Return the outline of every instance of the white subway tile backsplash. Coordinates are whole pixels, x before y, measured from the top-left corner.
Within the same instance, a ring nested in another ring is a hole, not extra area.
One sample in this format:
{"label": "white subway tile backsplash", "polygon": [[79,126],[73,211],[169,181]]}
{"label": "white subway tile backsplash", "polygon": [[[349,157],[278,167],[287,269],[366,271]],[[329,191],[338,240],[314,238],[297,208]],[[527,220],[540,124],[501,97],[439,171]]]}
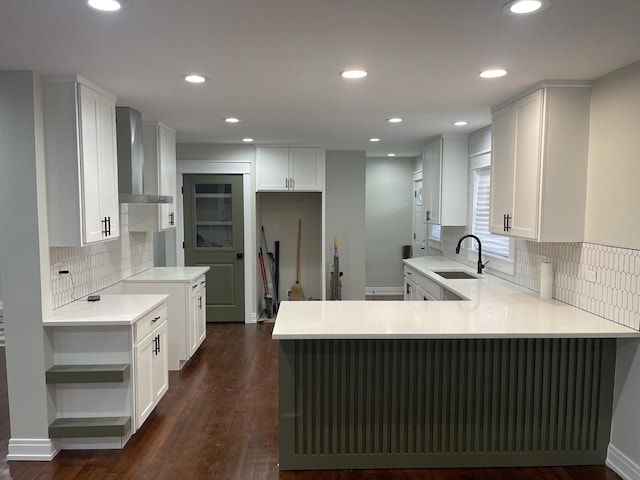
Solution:
{"label": "white subway tile backsplash", "polygon": [[120,220],[121,236],[117,239],[84,247],[60,247],[50,248],[50,256],[51,268],[53,273],[53,264],[58,263],[62,264],[62,269],[70,270],[70,274],[57,278],[52,274],[51,281],[52,307],[57,308],[114,284],[132,275],[153,267],[153,239],[151,233],[128,233],[128,211],[126,205],[122,205]]}

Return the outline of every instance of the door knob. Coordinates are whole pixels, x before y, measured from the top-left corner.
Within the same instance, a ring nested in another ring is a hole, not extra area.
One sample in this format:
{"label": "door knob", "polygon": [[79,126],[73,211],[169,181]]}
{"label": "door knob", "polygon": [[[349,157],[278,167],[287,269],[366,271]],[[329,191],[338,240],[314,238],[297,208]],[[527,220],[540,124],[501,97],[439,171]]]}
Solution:
{"label": "door knob", "polygon": [[236,259],[241,260],[243,259],[243,253],[239,252],[241,253],[236,253]]}

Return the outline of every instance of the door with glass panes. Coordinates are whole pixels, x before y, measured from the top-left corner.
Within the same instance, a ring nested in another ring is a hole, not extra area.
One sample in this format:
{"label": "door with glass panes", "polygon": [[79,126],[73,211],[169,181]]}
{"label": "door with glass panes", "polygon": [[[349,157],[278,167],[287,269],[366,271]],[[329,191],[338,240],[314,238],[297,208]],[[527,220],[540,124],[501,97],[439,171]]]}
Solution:
{"label": "door with glass panes", "polygon": [[209,266],[210,270],[206,275],[206,314],[207,322],[244,322],[244,273],[243,250],[244,241],[243,218],[242,175],[184,175],[183,179],[185,258],[185,266]]}

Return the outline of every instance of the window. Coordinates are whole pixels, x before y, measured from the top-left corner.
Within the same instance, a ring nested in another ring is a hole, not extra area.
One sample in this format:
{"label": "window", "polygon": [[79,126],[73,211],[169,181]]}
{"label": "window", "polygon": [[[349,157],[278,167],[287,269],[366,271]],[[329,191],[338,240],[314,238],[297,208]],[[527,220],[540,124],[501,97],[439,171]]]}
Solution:
{"label": "window", "polygon": [[[474,179],[472,221],[472,233],[479,237],[482,243],[484,253],[507,259],[510,255],[510,238],[491,234],[489,230],[490,202],[490,167],[483,167],[474,170]],[[473,248],[477,252],[477,245],[474,241]]]}
{"label": "window", "polygon": [[441,226],[437,224],[429,224],[428,227],[428,236],[429,240],[440,241],[441,239]]}

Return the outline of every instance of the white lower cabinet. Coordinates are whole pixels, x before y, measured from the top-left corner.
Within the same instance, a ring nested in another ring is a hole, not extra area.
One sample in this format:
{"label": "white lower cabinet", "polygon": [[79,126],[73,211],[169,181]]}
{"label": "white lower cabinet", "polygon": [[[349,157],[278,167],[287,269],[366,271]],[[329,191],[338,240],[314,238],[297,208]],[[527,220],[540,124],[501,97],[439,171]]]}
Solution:
{"label": "white lower cabinet", "polygon": [[166,349],[168,353],[168,370],[180,370],[195,353],[206,337],[206,279],[205,274],[210,267],[158,267],[136,275],[127,279],[123,283],[124,292],[131,294],[168,294],[167,306],[168,310],[168,336]]}
{"label": "white lower cabinet", "polygon": [[136,388],[136,407],[135,424],[140,427],[168,389],[167,333],[166,318],[143,339],[134,345],[135,370],[134,381]]}

